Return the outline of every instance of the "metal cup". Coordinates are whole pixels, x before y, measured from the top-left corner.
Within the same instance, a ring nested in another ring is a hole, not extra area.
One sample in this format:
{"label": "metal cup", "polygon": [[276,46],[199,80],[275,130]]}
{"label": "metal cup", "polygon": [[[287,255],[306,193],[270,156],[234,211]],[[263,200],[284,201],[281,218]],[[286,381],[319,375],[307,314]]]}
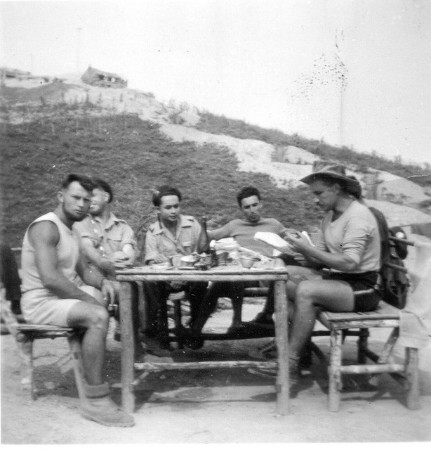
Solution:
{"label": "metal cup", "polygon": [[230,253],[223,251],[216,253],[217,261],[217,265],[220,266],[226,266],[227,264],[228,254]]}

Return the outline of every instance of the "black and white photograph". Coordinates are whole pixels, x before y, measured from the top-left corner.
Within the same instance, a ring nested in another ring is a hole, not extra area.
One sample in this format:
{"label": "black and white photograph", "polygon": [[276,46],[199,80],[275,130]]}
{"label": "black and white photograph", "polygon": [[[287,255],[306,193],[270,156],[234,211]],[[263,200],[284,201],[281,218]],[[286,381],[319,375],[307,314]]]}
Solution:
{"label": "black and white photograph", "polygon": [[0,0],[0,161],[1,445],[139,445],[154,446],[241,445],[347,445],[428,446],[431,438],[431,6],[430,0],[160,0],[38,1]]}

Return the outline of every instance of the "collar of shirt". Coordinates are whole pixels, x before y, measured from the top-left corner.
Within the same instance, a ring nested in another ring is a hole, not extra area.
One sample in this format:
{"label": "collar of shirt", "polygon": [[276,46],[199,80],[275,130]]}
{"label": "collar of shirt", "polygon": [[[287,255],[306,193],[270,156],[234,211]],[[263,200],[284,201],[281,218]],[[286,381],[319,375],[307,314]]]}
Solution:
{"label": "collar of shirt", "polygon": [[[187,216],[180,215],[179,217],[179,221],[177,229],[177,237],[179,233],[179,231],[183,228],[187,228],[192,226],[192,222],[190,219],[189,221]],[[166,236],[168,230],[164,227],[160,219],[158,221],[154,223],[154,227],[152,231],[154,235],[161,234],[165,234]],[[171,234],[170,232],[169,235]]]}
{"label": "collar of shirt", "polygon": [[[115,216],[115,214],[111,212],[109,217],[108,220],[103,228],[106,230],[108,230],[118,223],[125,223],[125,221]],[[92,223],[97,223],[102,229],[102,221],[100,217],[96,216],[91,216],[90,214],[90,219]]]}

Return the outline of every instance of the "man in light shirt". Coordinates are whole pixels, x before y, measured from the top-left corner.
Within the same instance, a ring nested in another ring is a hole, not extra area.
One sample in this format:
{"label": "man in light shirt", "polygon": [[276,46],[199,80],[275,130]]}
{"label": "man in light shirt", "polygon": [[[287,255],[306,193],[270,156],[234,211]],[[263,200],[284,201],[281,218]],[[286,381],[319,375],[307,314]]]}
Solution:
{"label": "man in light shirt", "polygon": [[[115,266],[130,265],[135,262],[137,255],[137,244],[133,230],[126,221],[118,217],[112,212],[111,207],[114,196],[111,186],[104,180],[96,178],[92,180],[94,186],[92,193],[89,214],[80,222],[75,223],[74,228],[81,235],[81,249],[91,265],[101,272],[104,276],[115,281]],[[135,342],[135,362],[143,362],[145,354],[140,341],[139,331],[140,325],[138,306],[138,295],[137,286],[133,283],[133,327]],[[117,341],[121,339],[119,324],[117,320],[114,337]],[[118,302],[119,290],[119,285],[115,282],[116,298]]]}

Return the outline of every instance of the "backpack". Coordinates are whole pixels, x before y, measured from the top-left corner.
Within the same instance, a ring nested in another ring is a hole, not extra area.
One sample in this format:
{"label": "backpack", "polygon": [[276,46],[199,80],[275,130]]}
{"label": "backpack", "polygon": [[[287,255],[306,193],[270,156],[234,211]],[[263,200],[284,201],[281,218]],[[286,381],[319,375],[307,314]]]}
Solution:
{"label": "backpack", "polygon": [[381,281],[381,291],[383,300],[387,303],[399,309],[403,309],[406,305],[407,295],[410,284],[406,268],[402,260],[406,258],[408,253],[407,243],[403,242],[406,238],[404,231],[399,227],[393,227],[389,228],[385,217],[382,212],[373,207],[368,207],[376,219],[378,224],[381,242],[381,267],[380,271]]}

